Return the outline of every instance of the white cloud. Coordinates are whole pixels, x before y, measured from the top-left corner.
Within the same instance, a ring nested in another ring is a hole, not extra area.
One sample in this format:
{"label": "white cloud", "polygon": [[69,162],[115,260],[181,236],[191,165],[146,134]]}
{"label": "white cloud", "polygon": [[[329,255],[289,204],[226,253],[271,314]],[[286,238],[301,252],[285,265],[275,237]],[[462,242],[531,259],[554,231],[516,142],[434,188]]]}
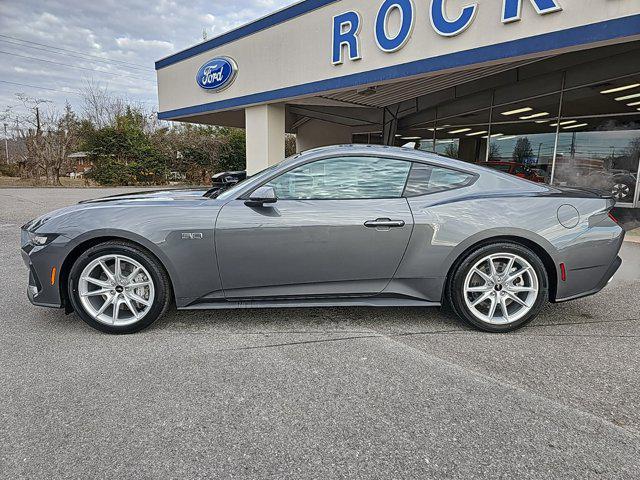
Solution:
{"label": "white cloud", "polygon": [[120,47],[126,49],[141,49],[158,48],[171,50],[175,49],[173,43],[165,41],[157,40],[133,39],[125,37],[121,37],[116,39],[116,44]]}

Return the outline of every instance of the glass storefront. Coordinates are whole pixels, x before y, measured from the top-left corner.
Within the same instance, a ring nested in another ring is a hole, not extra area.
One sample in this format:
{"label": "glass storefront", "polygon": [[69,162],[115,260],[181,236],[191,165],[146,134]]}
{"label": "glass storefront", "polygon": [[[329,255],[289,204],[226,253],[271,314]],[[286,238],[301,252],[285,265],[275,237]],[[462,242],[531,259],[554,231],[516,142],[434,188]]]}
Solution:
{"label": "glass storefront", "polygon": [[[513,81],[495,79],[498,86],[474,92],[473,84],[454,92],[453,98],[416,112],[414,122],[411,115],[399,122],[396,146],[415,141],[420,149],[469,162],[480,163],[533,181],[562,186],[578,186],[605,190],[614,194],[620,206],[640,206],[640,51],[636,45],[617,47],[615,51],[594,48],[591,52],[556,57],[535,62],[519,71]],[[373,133],[354,135],[354,141],[362,143],[381,143],[381,135]]]}

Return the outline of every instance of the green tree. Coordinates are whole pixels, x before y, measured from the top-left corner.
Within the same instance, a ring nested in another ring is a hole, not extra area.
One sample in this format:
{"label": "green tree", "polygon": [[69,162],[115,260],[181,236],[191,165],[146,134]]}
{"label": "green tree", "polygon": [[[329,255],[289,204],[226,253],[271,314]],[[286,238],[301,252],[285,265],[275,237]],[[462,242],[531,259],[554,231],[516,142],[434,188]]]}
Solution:
{"label": "green tree", "polygon": [[216,135],[219,142],[218,152],[217,156],[219,171],[229,171],[244,170],[246,167],[246,139],[245,130],[236,128],[220,127],[217,131]]}
{"label": "green tree", "polygon": [[168,158],[154,145],[149,136],[144,130],[145,119],[141,112],[127,107],[125,114],[117,116],[114,125],[108,125],[101,128],[95,128],[90,122],[84,122],[81,134],[83,149],[89,152],[94,165],[87,176],[104,185],[162,184],[166,182]]}
{"label": "green tree", "polygon": [[188,183],[203,185],[208,185],[212,174],[218,171],[218,163],[217,156],[219,141],[216,135],[216,127],[190,124],[180,124],[167,128],[159,129],[151,135],[152,141],[156,147],[168,161],[168,167],[170,171],[183,175]]}

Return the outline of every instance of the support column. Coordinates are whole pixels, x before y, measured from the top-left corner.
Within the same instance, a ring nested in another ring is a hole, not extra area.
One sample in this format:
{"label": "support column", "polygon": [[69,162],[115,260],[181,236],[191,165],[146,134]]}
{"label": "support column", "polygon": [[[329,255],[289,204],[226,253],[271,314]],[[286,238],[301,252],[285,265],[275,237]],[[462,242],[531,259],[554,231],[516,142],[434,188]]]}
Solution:
{"label": "support column", "polygon": [[383,145],[392,146],[395,144],[395,135],[397,131],[398,121],[397,116],[400,108],[400,104],[395,107],[385,107],[383,111],[382,134]]}
{"label": "support column", "polygon": [[285,109],[283,105],[261,105],[245,108],[246,146],[246,167],[248,175],[252,175],[271,165],[278,163],[284,159],[285,151]]}

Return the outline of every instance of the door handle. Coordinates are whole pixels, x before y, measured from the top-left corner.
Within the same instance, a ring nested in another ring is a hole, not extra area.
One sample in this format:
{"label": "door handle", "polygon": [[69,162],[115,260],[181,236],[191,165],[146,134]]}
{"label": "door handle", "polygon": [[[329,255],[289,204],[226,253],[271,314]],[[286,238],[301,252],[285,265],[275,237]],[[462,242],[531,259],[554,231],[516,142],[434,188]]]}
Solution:
{"label": "door handle", "polygon": [[372,228],[396,228],[403,227],[406,223],[402,220],[393,220],[386,218],[379,218],[375,220],[369,220],[364,223],[365,227]]}

